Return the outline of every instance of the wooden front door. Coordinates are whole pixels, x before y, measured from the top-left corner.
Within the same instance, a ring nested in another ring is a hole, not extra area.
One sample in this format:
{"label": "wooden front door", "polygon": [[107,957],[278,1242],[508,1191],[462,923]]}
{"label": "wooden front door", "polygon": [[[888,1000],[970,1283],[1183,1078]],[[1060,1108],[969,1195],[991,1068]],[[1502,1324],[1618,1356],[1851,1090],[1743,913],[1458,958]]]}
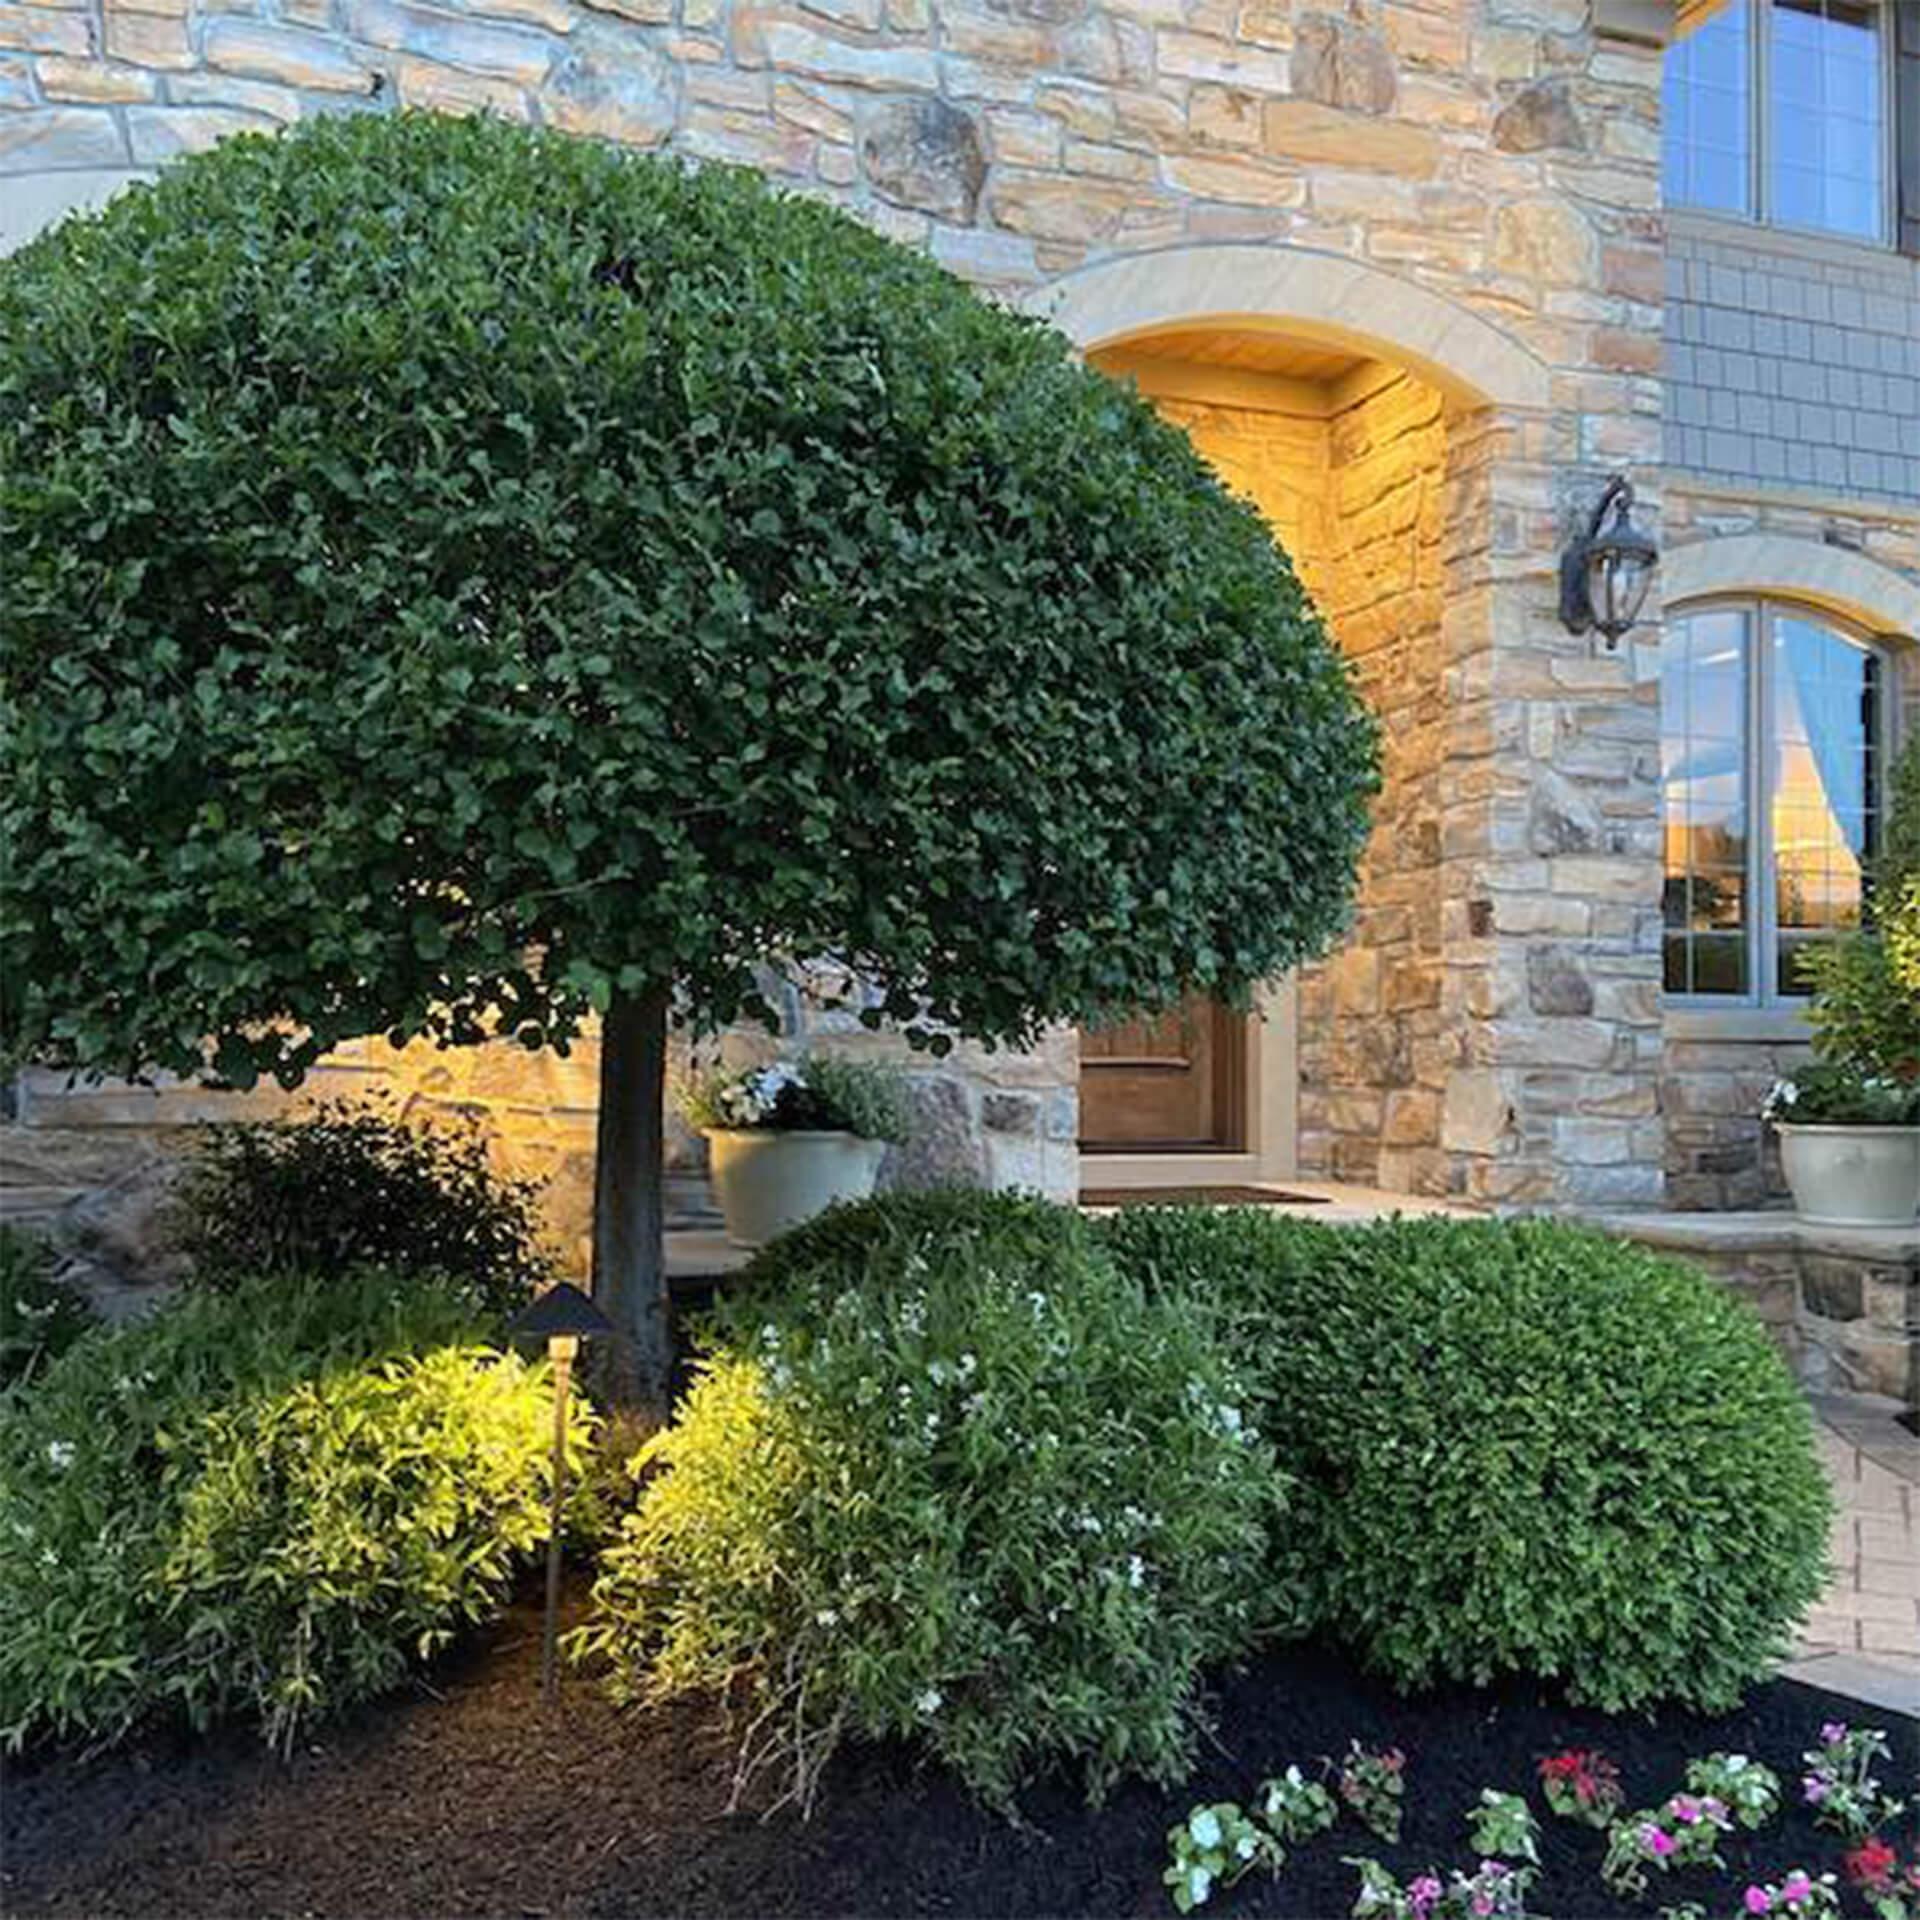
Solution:
{"label": "wooden front door", "polygon": [[1194,996],[1164,1015],[1081,1031],[1080,1146],[1086,1152],[1238,1151],[1244,1144],[1246,1020],[1205,996]]}

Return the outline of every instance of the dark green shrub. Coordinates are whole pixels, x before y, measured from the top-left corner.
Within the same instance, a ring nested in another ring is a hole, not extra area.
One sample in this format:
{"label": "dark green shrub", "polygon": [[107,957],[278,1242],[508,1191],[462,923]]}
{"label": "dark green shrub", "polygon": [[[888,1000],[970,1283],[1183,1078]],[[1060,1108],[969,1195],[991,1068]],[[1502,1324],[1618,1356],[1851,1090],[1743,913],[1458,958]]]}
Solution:
{"label": "dark green shrub", "polygon": [[1183,1776],[1198,1727],[1201,1676],[1244,1650],[1262,1627],[1290,1623],[1295,1596],[1267,1572],[1286,1491],[1270,1450],[1239,1414],[1240,1384],[1194,1316],[1173,1301],[1155,1303],[1086,1242],[1069,1214],[1031,1202],[931,1195],[870,1202],[823,1220],[770,1250],[714,1327],[707,1361],[676,1422],[640,1454],[640,1502],[604,1559],[584,1648],[608,1655],[620,1698],[729,1690],[751,1724],[742,1769],[774,1768],[803,1803],[842,1736],[912,1736],[987,1800],[1004,1806],[1034,1773],[1064,1762],[1081,1768],[1092,1796],[1123,1775]]}
{"label": "dark green shrub", "polygon": [[14,1226],[0,1226],[0,1388],[32,1378],[99,1322],[87,1299],[53,1277],[51,1252],[43,1240]]}
{"label": "dark green shrub", "polygon": [[1311,1580],[1318,1623],[1404,1686],[1521,1672],[1562,1679],[1571,1698],[1616,1710],[1668,1701],[1723,1710],[1768,1669],[1821,1589],[1830,1499],[1804,1400],[1756,1317],[1698,1270],[1593,1232],[1555,1223],[1398,1219],[1355,1230],[1237,1210],[1133,1209],[1101,1224],[1101,1238],[1158,1294],[1206,1304],[1258,1384],[1258,1420],[1303,1486],[1283,1552]]}
{"label": "dark green shrub", "polygon": [[537,1183],[507,1178],[495,1171],[478,1128],[455,1122],[421,1128],[375,1108],[334,1101],[288,1119],[220,1124],[203,1129],[175,1188],[167,1225],[173,1242],[191,1259],[194,1284],[222,1288],[276,1273],[307,1276],[378,1265],[397,1275],[426,1271],[467,1290],[486,1313],[502,1321],[555,1276],[540,1238]]}
{"label": "dark green shrub", "polygon": [[[390,1686],[461,1627],[500,1608],[522,1555],[546,1538],[552,1388],[545,1369],[485,1348],[471,1301],[433,1283],[367,1271],[319,1282],[273,1281],[187,1297],[146,1324],[93,1336],[0,1408],[0,1731],[13,1745],[41,1735],[111,1741],[151,1717],[251,1717],[279,1744],[305,1723]],[[573,1440],[584,1446],[587,1417],[576,1411]]]}

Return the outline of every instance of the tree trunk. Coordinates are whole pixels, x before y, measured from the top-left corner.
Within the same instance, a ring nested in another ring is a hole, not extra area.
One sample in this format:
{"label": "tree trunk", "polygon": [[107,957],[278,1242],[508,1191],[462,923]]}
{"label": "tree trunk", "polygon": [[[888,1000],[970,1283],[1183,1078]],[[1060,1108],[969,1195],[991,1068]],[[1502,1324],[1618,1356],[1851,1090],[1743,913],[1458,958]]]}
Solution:
{"label": "tree trunk", "polygon": [[649,1423],[664,1424],[668,1413],[673,1359],[673,1337],[664,1260],[663,1105],[670,989],[662,984],[635,995],[617,992],[602,1022],[592,1265],[594,1299],[619,1331],[608,1358],[607,1385],[616,1407]]}

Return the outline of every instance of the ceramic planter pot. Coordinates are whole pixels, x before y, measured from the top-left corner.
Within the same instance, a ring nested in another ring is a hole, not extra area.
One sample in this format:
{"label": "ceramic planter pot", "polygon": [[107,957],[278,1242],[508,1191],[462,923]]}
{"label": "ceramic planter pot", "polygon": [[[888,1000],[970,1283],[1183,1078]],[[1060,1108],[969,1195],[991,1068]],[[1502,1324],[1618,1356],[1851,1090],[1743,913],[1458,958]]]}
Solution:
{"label": "ceramic planter pot", "polygon": [[838,1201],[864,1198],[871,1193],[887,1145],[841,1131],[748,1131],[714,1130],[708,1132],[712,1181],[731,1244],[754,1249]]}
{"label": "ceramic planter pot", "polygon": [[1920,1215],[1920,1127],[1778,1124],[1783,1166],[1800,1216],[1811,1223],[1860,1227],[1909,1225]]}

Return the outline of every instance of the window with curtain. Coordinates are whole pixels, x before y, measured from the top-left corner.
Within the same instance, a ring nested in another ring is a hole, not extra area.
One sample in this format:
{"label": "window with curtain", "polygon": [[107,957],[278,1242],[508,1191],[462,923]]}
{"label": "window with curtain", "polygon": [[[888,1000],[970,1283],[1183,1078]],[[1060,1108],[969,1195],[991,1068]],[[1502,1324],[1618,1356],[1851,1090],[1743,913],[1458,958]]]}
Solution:
{"label": "window with curtain", "polygon": [[1667,202],[1872,241],[1888,237],[1890,208],[1889,125],[1891,5],[1869,0],[1731,0],[1666,55],[1663,89],[1663,187]]}
{"label": "window with curtain", "polygon": [[1668,995],[1709,1004],[1763,1005],[1793,1002],[1805,993],[1799,959],[1808,946],[1861,924],[1864,874],[1877,848],[1884,747],[1886,665],[1877,647],[1829,618],[1789,603],[1755,600],[1714,604],[1670,614],[1656,651],[1661,719],[1664,847],[1664,981]]}

